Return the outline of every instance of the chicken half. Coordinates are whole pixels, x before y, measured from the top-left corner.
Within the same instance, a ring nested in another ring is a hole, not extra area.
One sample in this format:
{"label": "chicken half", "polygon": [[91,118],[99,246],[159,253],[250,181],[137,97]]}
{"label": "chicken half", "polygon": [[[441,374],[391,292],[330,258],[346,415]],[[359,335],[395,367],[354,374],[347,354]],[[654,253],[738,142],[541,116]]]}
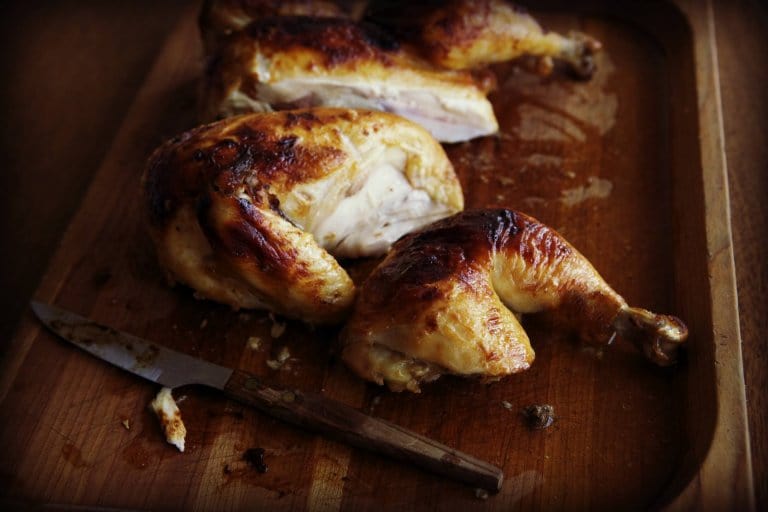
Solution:
{"label": "chicken half", "polygon": [[215,46],[213,42],[243,28],[253,21],[273,16],[301,16],[345,18],[352,20],[364,19],[385,28],[403,42],[407,41],[435,66],[450,69],[472,69],[491,64],[525,57],[531,59],[542,73],[551,72],[555,60],[564,62],[578,77],[587,78],[594,72],[593,54],[601,49],[599,41],[585,34],[574,31],[567,35],[546,31],[524,8],[505,0],[430,0],[415,2],[408,0],[271,0],[206,0],[200,18],[201,32],[209,54]]}
{"label": "chicken half", "polygon": [[594,71],[593,54],[601,49],[599,41],[585,34],[573,32],[566,36],[553,32],[544,31],[538,22],[522,8],[504,0],[431,0],[415,3],[408,0],[384,0],[371,2],[366,13],[367,19],[383,26],[420,49],[433,64],[447,69],[470,69],[493,63],[527,57],[535,59],[537,68],[544,74],[552,71],[555,60],[564,62],[574,74],[582,78],[590,78]]}
{"label": "chicken half", "polygon": [[422,127],[392,114],[344,109],[314,109],[255,114],[228,119],[188,131],[161,146],[151,155],[143,180],[151,230],[161,263],[171,278],[195,289],[199,297],[212,299],[239,308],[263,308],[313,323],[336,323],[346,316],[354,298],[354,284],[335,258],[381,255],[403,234],[463,209],[463,198],[459,182],[441,146]]}
{"label": "chicken half", "polygon": [[583,340],[599,344],[609,344],[617,332],[637,344],[651,361],[663,366],[674,362],[676,350],[687,337],[687,328],[678,318],[631,307],[605,282],[584,256],[554,231],[526,215],[508,209],[466,211],[437,222],[398,241],[388,256],[373,272],[360,288],[353,313],[341,335],[342,358],[353,371],[365,379],[388,386],[395,391],[407,390],[419,392],[421,383],[433,380],[444,374],[481,377],[492,380],[528,369],[534,358],[534,352],[518,318],[522,314],[549,311],[560,326],[574,330]]}
{"label": "chicken half", "polygon": [[243,113],[321,106],[358,108],[391,112],[421,124],[441,142],[457,142],[495,133],[499,129],[492,106],[486,97],[487,89],[478,83],[469,72],[439,69],[422,59],[377,27],[344,19],[289,16],[258,19],[230,36],[211,59],[203,83],[201,98],[203,117],[208,120]]}

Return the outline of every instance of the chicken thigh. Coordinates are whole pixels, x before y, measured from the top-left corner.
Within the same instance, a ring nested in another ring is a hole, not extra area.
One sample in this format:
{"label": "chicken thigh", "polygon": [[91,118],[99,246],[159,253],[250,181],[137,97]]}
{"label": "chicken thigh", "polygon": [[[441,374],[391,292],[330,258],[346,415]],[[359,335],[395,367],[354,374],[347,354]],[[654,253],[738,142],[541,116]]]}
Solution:
{"label": "chicken thigh", "polygon": [[335,258],[381,255],[403,234],[463,209],[463,198],[459,182],[441,146],[422,127],[391,114],[343,109],[315,109],[256,114],[232,118],[191,130],[160,146],[150,158],[143,180],[151,230],[161,263],[171,278],[195,288],[198,296],[223,302],[237,308],[264,308],[313,323],[336,323],[344,318],[353,302],[354,284]]}
{"label": "chicken thigh", "polygon": [[676,349],[687,338],[687,328],[678,318],[631,307],[606,283],[588,261],[556,232],[524,214],[503,209],[465,211],[437,222],[399,240],[386,258],[360,287],[353,312],[341,335],[342,358],[353,371],[363,378],[381,384],[385,383],[393,390],[419,391],[421,383],[433,380],[444,374],[480,377],[491,380],[528,369],[535,357],[529,339],[517,317],[522,314],[551,311],[560,326],[573,329],[583,340],[599,344],[609,344],[617,332],[637,344],[654,363],[665,366],[674,362]]}
{"label": "chicken thigh", "polygon": [[433,64],[447,69],[469,69],[493,63],[507,61],[526,56],[536,59],[538,68],[543,74],[553,69],[553,59],[564,62],[574,74],[582,78],[589,78],[594,71],[593,54],[601,49],[601,43],[585,34],[574,32],[566,36],[553,32],[545,32],[537,21],[522,8],[504,0],[433,0],[415,3],[404,0],[384,0],[371,2],[366,13],[366,18],[387,28],[420,49]]}

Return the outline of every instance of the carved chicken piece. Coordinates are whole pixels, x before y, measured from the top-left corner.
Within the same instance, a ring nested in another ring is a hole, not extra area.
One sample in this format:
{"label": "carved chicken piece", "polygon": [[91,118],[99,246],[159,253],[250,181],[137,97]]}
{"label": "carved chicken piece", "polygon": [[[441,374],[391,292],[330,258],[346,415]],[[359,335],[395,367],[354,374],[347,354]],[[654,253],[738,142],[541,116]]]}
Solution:
{"label": "carved chicken piece", "polygon": [[368,380],[381,384],[385,383],[393,390],[419,391],[421,383],[433,380],[444,374],[481,377],[492,380],[528,369],[535,358],[529,340],[517,317],[522,314],[549,311],[559,326],[573,329],[583,340],[599,344],[609,344],[617,332],[637,344],[654,363],[665,366],[674,362],[676,349],[687,338],[687,328],[679,319],[631,307],[606,283],[588,261],[556,232],[527,216],[510,210],[497,209],[466,211],[437,222],[398,241],[388,256],[373,272],[359,290],[354,310],[341,336],[342,358],[355,373]]}
{"label": "carved chicken piece", "polygon": [[421,124],[441,142],[455,142],[495,133],[498,125],[485,91],[468,72],[438,69],[421,59],[383,31],[373,26],[342,19],[298,17],[279,17],[257,20],[230,37],[211,60],[203,86],[202,102],[204,118],[211,119],[245,112],[279,110],[290,108],[321,106],[359,108],[391,112]]}
{"label": "carved chicken piece", "polygon": [[343,319],[352,304],[355,286],[335,257],[375,256],[387,252],[391,243],[407,232],[463,209],[463,199],[459,183],[442,147],[421,127],[392,114],[342,109],[312,109],[247,115],[196,128],[160,146],[150,158],[143,180],[151,229],[161,263],[171,278],[195,289],[199,297],[212,299],[239,308],[263,308],[314,323],[334,323]]}
{"label": "carved chicken piece", "polygon": [[467,69],[524,57],[535,58],[539,71],[546,74],[553,69],[553,59],[564,62],[578,77],[589,78],[594,70],[593,54],[601,49],[601,44],[596,40],[584,34],[573,32],[567,36],[544,31],[537,21],[523,9],[503,0],[433,0],[416,4],[402,0],[392,0],[371,3],[365,17],[380,24],[410,40],[424,51],[428,59],[436,65],[451,69]]}

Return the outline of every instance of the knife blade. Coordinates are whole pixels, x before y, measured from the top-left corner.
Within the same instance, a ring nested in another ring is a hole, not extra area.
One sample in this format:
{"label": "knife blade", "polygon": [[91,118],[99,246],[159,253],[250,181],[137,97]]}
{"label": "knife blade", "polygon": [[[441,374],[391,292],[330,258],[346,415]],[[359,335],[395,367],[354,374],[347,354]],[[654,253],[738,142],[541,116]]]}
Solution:
{"label": "knife blade", "polygon": [[190,356],[99,323],[55,306],[32,300],[31,308],[44,325],[59,336],[98,358],[153,382],[171,388],[193,384],[206,386],[220,390],[228,397],[255,408],[267,414],[300,427],[319,432],[351,445],[399,459],[440,475],[477,487],[495,492],[500,491],[503,481],[503,471],[497,467],[390,422],[367,415],[351,407],[318,394],[274,387],[265,386],[256,375],[236,369],[231,369]]}

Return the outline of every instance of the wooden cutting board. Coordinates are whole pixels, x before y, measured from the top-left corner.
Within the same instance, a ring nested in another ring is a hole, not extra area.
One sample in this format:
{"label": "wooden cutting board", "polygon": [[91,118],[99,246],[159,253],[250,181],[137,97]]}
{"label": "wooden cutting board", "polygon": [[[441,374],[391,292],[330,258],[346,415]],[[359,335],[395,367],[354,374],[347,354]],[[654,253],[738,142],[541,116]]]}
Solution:
{"label": "wooden cutting board", "polygon": [[[220,398],[215,392],[189,388],[175,392],[189,433],[184,454],[165,443],[157,421],[147,407],[158,388],[83,354],[44,331],[29,315],[22,321],[0,378],[0,471],[3,500],[16,505],[75,505],[158,510],[287,509],[294,510],[644,508],[666,503],[681,507],[702,504],[742,509],[751,507],[751,488],[724,167],[709,3],[647,4],[637,2],[616,13],[609,4],[586,5],[580,11],[556,5],[539,16],[550,29],[586,31],[604,42],[596,76],[589,82],[534,77],[506,65],[496,67],[498,90],[491,96],[501,125],[500,135],[445,147],[460,177],[468,206],[508,206],[531,214],[561,231],[632,304],[682,316],[692,329],[688,361],[671,371],[654,368],[622,341],[603,350],[587,347],[535,320],[526,323],[537,355],[532,370],[491,385],[445,377],[416,395],[392,393],[354,378],[332,354],[335,329],[314,329],[256,312],[238,312],[193,298],[190,289],[167,287],[145,230],[138,185],[146,156],[163,140],[195,125],[195,89],[202,66],[194,11],[187,12],[167,41],[63,240],[36,295],[40,299],[207,360],[257,373],[268,382],[320,392],[503,467],[507,479],[500,494],[483,499],[475,490],[299,430]],[[558,419],[548,430],[528,430],[520,412],[526,405],[551,404]],[[244,460],[245,451],[263,447],[269,471],[262,474]],[[266,363],[286,346],[292,356],[286,365],[275,371]],[[361,280],[375,262],[353,263],[351,273]]]}

